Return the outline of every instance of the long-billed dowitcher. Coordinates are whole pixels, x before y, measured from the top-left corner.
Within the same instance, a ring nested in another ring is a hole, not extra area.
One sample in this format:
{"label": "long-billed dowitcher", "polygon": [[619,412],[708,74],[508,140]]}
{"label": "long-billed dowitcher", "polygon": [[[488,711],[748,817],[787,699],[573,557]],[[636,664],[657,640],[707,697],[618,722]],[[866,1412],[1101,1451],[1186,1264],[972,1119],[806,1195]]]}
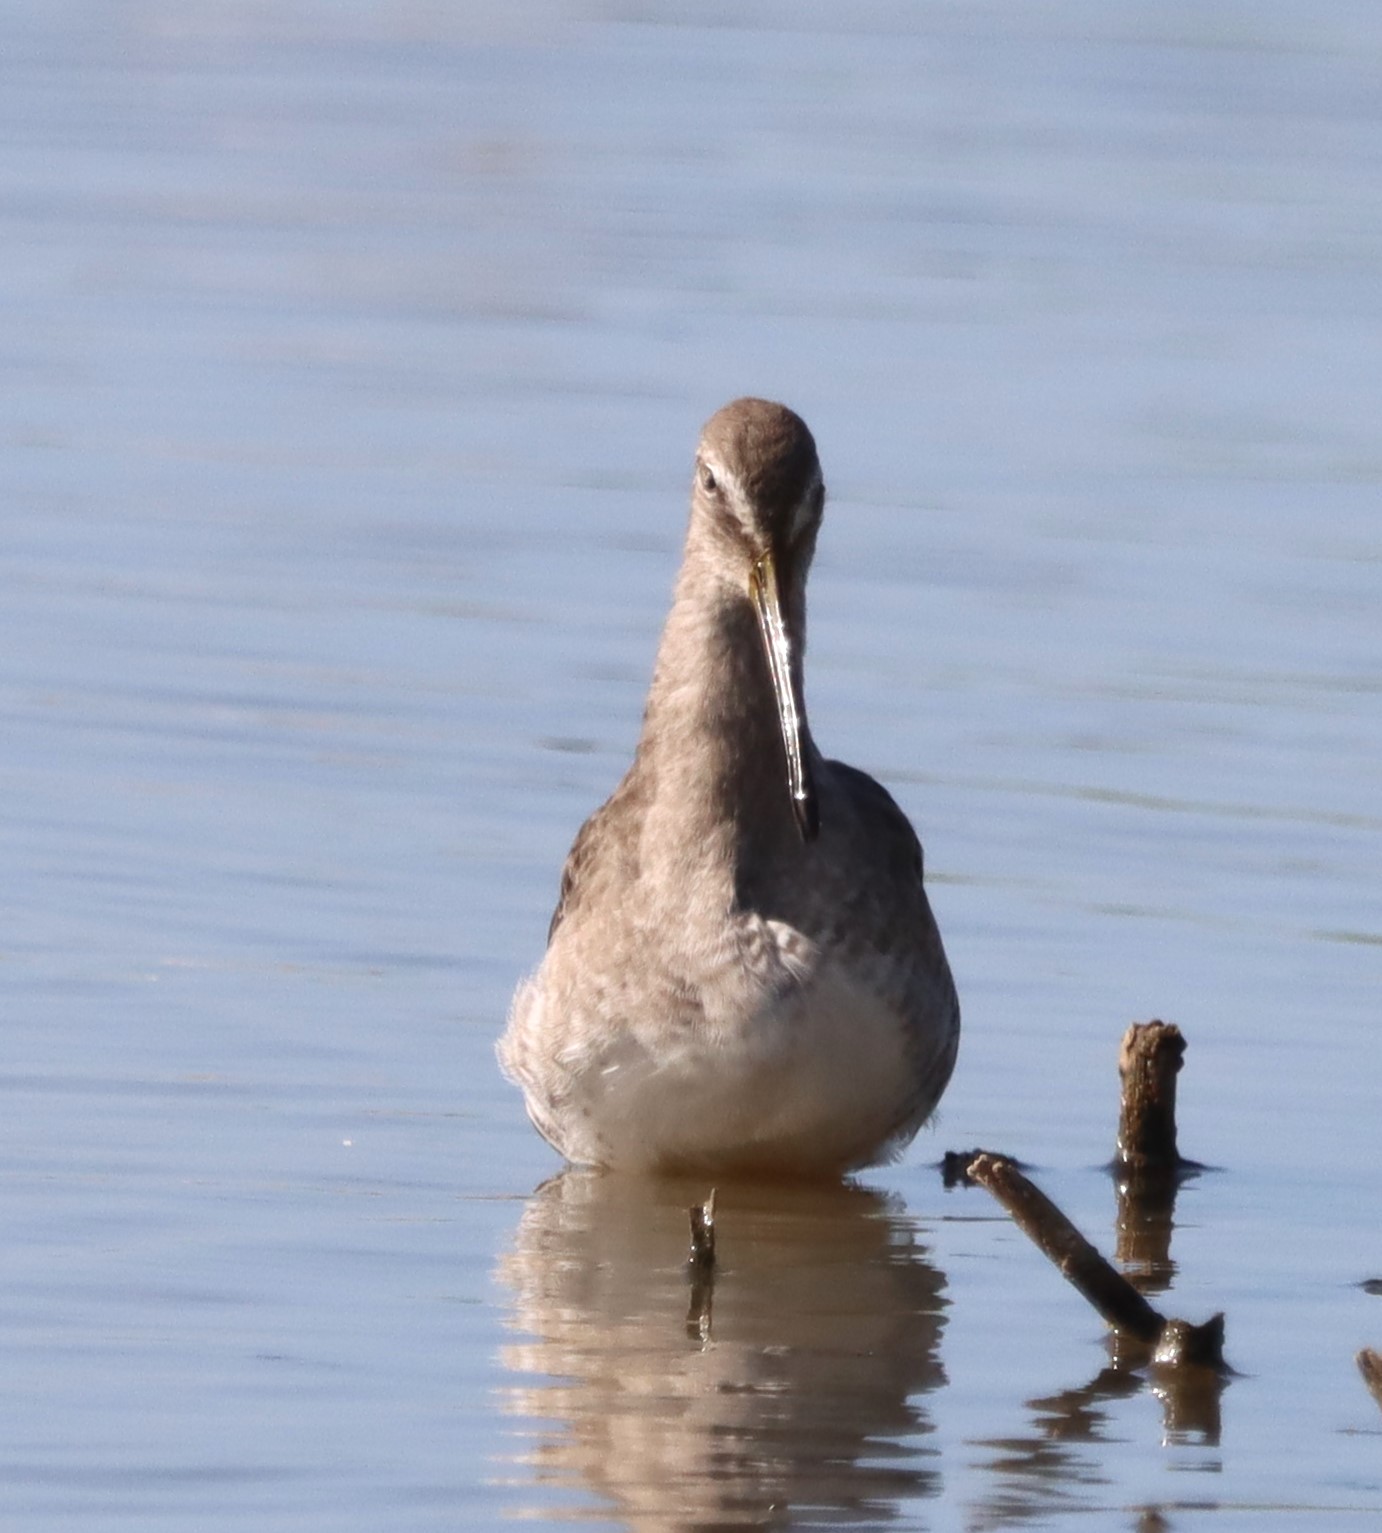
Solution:
{"label": "long-billed dowitcher", "polygon": [[634,761],[613,795],[582,827],[567,861],[543,963],[518,989],[498,1052],[505,1072],[523,1089],[531,1121],[559,1152],[575,1163],[648,1171],[830,1173],[895,1156],[932,1111],[952,1072],[960,1027],[956,991],[923,885],[921,844],[887,790],[861,771],[821,756],[807,727],[803,683],[806,582],[825,498],[814,438],[801,418],[780,404],[740,398],[710,418],[699,441],[684,557],[660,647]]}

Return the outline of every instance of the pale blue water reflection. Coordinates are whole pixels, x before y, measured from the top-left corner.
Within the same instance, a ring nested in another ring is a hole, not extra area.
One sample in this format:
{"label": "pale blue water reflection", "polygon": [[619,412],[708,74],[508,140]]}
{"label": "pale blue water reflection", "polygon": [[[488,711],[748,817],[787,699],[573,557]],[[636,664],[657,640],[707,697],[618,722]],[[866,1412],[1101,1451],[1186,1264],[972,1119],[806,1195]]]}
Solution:
{"label": "pale blue water reflection", "polygon": [[[1382,1341],[1382,1304],[1355,1285],[1382,1272],[1378,1129],[1382,691],[1380,20],[1371,7],[870,4],[862,7],[416,6],[15,3],[0,16],[0,1016],[0,1309],[5,1327],[0,1507],[17,1526],[492,1526],[520,1512],[675,1527],[695,1511],[900,1527],[1138,1525],[1308,1527],[1376,1518],[1382,1419],[1353,1374],[1352,1351]],[[537,957],[569,837],[623,770],[676,560],[694,432],[715,405],[747,389],[787,398],[816,429],[832,493],[813,590],[810,707],[820,740],[888,781],[921,827],[968,1028],[940,1126],[907,1160],[771,1241],[727,1212],[722,1352],[686,1336],[675,1213],[536,1189],[556,1170],[490,1057],[514,980]],[[1176,1430],[1149,1385],[1106,1387],[1100,1327],[977,1193],[943,1193],[926,1159],[977,1141],[1020,1152],[1093,1239],[1113,1248],[1113,1062],[1123,1024],[1158,1013],[1184,1025],[1183,1148],[1222,1169],[1181,1194],[1167,1307],[1195,1319],[1226,1308],[1234,1366],[1217,1433]],[[813,1343],[822,1244],[840,1266],[846,1358]],[[853,1301],[872,1297],[889,1323],[866,1335]],[[772,1262],[796,1250],[804,1270],[778,1288]]]}

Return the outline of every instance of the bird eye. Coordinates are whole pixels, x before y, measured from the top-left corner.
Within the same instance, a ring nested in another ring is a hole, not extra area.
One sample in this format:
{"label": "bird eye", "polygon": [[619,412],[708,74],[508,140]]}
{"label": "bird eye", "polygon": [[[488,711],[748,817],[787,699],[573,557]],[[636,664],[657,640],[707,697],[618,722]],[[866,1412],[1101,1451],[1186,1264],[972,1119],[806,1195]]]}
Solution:
{"label": "bird eye", "polygon": [[713,472],[707,464],[701,464],[699,471],[699,478],[702,489],[708,493],[715,493],[718,488],[718,482]]}

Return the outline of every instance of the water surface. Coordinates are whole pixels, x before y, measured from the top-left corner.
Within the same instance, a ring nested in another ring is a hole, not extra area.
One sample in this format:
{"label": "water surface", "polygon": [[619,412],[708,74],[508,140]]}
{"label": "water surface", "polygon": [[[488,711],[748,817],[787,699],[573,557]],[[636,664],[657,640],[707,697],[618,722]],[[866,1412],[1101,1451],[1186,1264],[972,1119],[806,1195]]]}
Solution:
{"label": "water surface", "polygon": [[[1352,1352],[1382,1339],[1378,1134],[1382,681],[1380,23],[1370,7],[1006,6],[476,6],[17,3],[0,18],[0,866],[0,1193],[5,1341],[0,1507],[22,1527],[491,1527],[516,1517],[617,1527],[1307,1527],[1368,1525],[1382,1509],[1381,1418],[1353,1372]],[[491,1060],[513,983],[538,958],[566,845],[627,762],[678,552],[694,433],[718,403],[749,391],[788,399],[814,426],[833,495],[813,581],[810,711],[821,744],[883,777],[917,823],[966,1012],[961,1061],[938,1123],[901,1163],[833,1195],[725,1191],[713,1313],[691,1313],[680,1210],[699,1190],[562,1177]],[[1109,1361],[1099,1322],[977,1191],[944,1191],[930,1161],[975,1142],[1020,1153],[1094,1240],[1114,1249],[1115,1050],[1125,1023],[1161,1014],[1186,1030],[1182,1148],[1217,1168],[1180,1194],[1162,1306],[1196,1320],[1224,1308],[1236,1378],[1198,1413]]]}

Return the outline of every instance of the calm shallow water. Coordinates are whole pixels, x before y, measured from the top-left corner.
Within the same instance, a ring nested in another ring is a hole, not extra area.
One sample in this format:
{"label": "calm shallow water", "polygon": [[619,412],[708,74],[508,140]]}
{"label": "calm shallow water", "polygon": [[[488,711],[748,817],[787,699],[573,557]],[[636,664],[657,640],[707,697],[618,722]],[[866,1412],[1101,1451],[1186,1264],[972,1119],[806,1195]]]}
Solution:
{"label": "calm shallow water", "polygon": [[[1035,6],[666,7],[153,4],[11,5],[0,19],[0,729],[0,1010],[0,1301],[5,1341],[0,1508],[22,1526],[486,1527],[517,1517],[636,1529],[722,1526],[1268,1528],[1370,1525],[1382,1508],[1382,1418],[1353,1373],[1352,1352],[1382,1339],[1379,1143],[1382,372],[1381,24],[1370,9]],[[787,398],[815,427],[833,493],[813,586],[810,703],[821,743],[885,778],[918,824],[966,1010],[962,1057],[937,1130],[861,1188],[820,1195],[725,1188],[713,1314],[688,1315],[682,1208],[702,1190],[562,1177],[491,1057],[514,980],[538,957],[565,847],[626,762],[677,557],[694,432],[715,405],[746,390]],[[1020,1153],[1092,1239],[1113,1250],[1114,1058],[1125,1023],[1159,1014],[1187,1031],[1181,1147],[1217,1168],[1180,1194],[1164,1308],[1196,1320],[1224,1308],[1235,1379],[1197,1411],[1109,1364],[1100,1325],[978,1191],[946,1193],[928,1161],[976,1142]]]}

